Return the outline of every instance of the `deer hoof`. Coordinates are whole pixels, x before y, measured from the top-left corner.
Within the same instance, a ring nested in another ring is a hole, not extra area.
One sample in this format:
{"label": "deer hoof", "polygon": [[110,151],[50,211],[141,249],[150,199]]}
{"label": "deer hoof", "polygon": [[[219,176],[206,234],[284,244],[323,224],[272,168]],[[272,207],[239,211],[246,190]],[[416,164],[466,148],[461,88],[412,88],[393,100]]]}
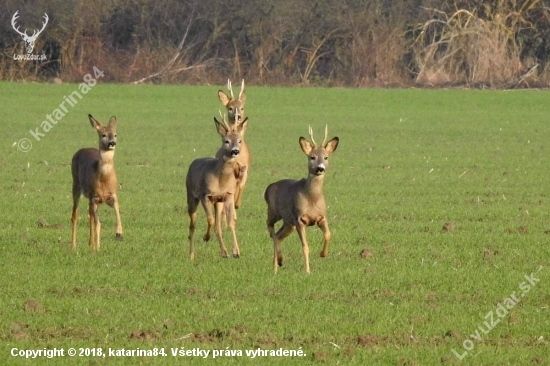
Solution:
{"label": "deer hoof", "polygon": [[210,236],[209,235],[205,235],[204,237],[203,235],[203,240],[204,242],[208,242],[210,240]]}
{"label": "deer hoof", "polygon": [[118,241],[122,241],[123,239],[123,235],[120,233],[116,233],[116,238]]}
{"label": "deer hoof", "polygon": [[240,254],[233,254],[233,258],[237,258],[236,259],[240,258]]}

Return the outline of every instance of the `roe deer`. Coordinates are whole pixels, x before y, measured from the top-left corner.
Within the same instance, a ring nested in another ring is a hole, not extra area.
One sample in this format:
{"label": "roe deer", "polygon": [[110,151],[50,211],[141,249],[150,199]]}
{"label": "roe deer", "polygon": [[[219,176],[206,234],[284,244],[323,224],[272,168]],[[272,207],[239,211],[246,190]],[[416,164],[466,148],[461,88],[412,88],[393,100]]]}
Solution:
{"label": "roe deer", "polygon": [[72,192],[73,196],[72,223],[72,248],[76,249],[76,237],[78,214],[78,207],[81,195],[89,199],[89,213],[90,231],[89,246],[97,252],[100,248],[100,230],[101,226],[98,215],[98,205],[104,202],[114,208],[116,217],[116,239],[122,239],[122,227],[119,210],[119,206],[117,194],[118,186],[116,173],[114,167],[114,154],[117,138],[116,129],[117,121],[115,116],[111,117],[107,126],[105,126],[95,119],[92,115],[88,115],[92,127],[97,131],[99,139],[99,149],[91,148],[82,148],[73,155],[71,167],[73,180]]}
{"label": "roe deer", "polygon": [[241,89],[238,97],[236,100],[233,93],[231,81],[228,79],[227,87],[229,91],[231,96],[227,95],[226,93],[221,90],[218,91],[218,97],[220,101],[226,108],[228,112],[229,124],[232,125],[237,121],[241,121],[244,117],[244,108],[246,101],[246,95],[244,89],[244,79],[242,80]]}
{"label": "roe deer", "polygon": [[[220,101],[226,108],[228,112],[229,122],[229,126],[233,126],[235,123],[244,119],[244,107],[246,100],[246,95],[244,89],[244,78],[242,81],[240,93],[237,99],[234,98],[231,81],[228,79],[227,87],[231,95],[229,96],[221,90],[218,91],[218,96]],[[248,174],[248,170],[251,164],[251,155],[247,144],[243,141],[238,159],[239,169],[237,172],[237,189],[234,200],[236,210],[240,207],[242,199],[242,193],[246,184]],[[216,154],[216,158],[221,158],[224,153],[221,147]],[[246,130],[246,126],[243,129],[243,135]]]}
{"label": "roe deer", "polygon": [[[305,262],[306,272],[310,274],[309,259],[309,249],[306,237],[306,227],[317,224],[324,234],[324,245],[320,255],[325,258],[328,254],[328,247],[331,236],[326,215],[326,205],[323,193],[323,187],[324,175],[328,167],[328,156],[336,150],[339,142],[338,136],[327,142],[327,126],[325,130],[325,137],[322,144],[318,145],[314,142],[312,128],[308,127],[311,143],[301,136],[299,142],[302,150],[308,157],[308,178],[299,180],[286,179],[271,184],[265,189],[264,198],[268,204],[267,215],[267,226],[274,243],[274,250],[273,269],[276,274],[278,267],[283,265],[283,259],[281,242],[296,228],[301,242]],[[282,219],[283,225],[276,233],[274,229],[275,223]]]}
{"label": "roe deer", "polygon": [[[238,161],[244,141],[243,134],[247,124],[246,118],[241,122],[236,122],[231,128],[223,118],[221,123],[214,117],[215,126],[222,141],[221,150],[223,154],[220,158],[198,158],[191,163],[186,178],[188,213],[190,217],[189,236],[190,247],[188,252],[192,261],[195,255],[193,242],[197,217],[197,208],[200,201],[207,215],[207,230],[202,240],[206,241],[210,239],[211,228],[215,223],[215,233],[219,243],[222,257],[228,257],[226,246],[223,241],[222,230],[222,215],[225,211],[225,216],[232,235],[233,246],[232,253],[234,258],[240,258],[240,253],[235,232],[236,220],[234,200],[237,187],[237,180],[239,168]],[[212,205],[214,205],[215,218],[212,210]]]}

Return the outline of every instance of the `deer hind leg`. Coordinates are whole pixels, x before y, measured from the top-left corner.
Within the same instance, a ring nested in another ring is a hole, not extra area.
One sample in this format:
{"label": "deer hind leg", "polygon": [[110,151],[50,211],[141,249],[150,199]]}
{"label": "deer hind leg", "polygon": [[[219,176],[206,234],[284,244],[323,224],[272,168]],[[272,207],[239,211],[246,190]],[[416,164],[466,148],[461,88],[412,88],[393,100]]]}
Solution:
{"label": "deer hind leg", "polygon": [[[215,215],[216,213],[215,222],[215,233],[219,243],[221,256],[224,258],[228,257],[227,249],[223,241],[222,224],[222,216],[224,212],[224,202],[215,202]],[[231,221],[227,224],[231,225]]]}
{"label": "deer hind leg", "polygon": [[299,224],[298,228],[297,226],[297,231],[302,244],[302,249],[305,263],[306,271],[309,275],[310,272],[309,259],[309,247],[307,242],[306,233],[306,226],[302,224]]}
{"label": "deer hind leg", "polygon": [[318,226],[321,230],[323,232],[324,240],[323,248],[319,256],[323,258],[328,256],[328,249],[329,243],[331,239],[331,233],[329,229],[328,222],[326,219],[326,217],[322,217],[317,223]]}
{"label": "deer hind leg", "polygon": [[199,202],[199,200],[193,197],[188,197],[188,212],[190,219],[189,230],[189,234],[188,238],[190,243],[189,250],[189,255],[191,260],[194,260],[195,255],[194,248],[194,241],[193,241],[196,228],[197,216],[197,209]]}
{"label": "deer hind leg", "polygon": [[291,234],[294,230],[294,226],[290,223],[284,222],[282,227],[275,234],[273,228],[273,224],[270,224],[268,220],[268,226],[272,237],[274,242],[274,259],[273,263],[274,273],[277,273],[278,267],[281,267],[283,264],[283,260],[284,258],[282,252],[282,241]]}
{"label": "deer hind leg", "polygon": [[81,194],[80,190],[78,186],[74,181],[73,184],[73,204],[71,221],[72,225],[71,238],[71,248],[76,249],[77,224],[78,218],[78,208]]}
{"label": "deer hind leg", "polygon": [[225,215],[227,223],[232,235],[232,252],[233,258],[240,258],[240,249],[238,245],[236,233],[236,212],[233,200],[229,199],[224,204]]}

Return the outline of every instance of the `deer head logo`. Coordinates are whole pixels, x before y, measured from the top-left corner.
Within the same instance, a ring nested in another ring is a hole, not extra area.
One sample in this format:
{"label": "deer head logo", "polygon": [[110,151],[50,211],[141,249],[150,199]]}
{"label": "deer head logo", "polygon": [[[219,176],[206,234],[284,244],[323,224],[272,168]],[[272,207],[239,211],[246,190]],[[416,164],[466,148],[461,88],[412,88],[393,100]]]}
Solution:
{"label": "deer head logo", "polygon": [[30,37],[27,33],[27,29],[23,32],[20,31],[18,26],[16,26],[16,20],[19,16],[18,15],[18,10],[13,16],[11,24],[15,31],[20,34],[24,41],[27,54],[31,54],[34,48],[35,42],[38,36],[45,28],[47,24],[49,19],[47,14],[45,12],[43,18],[46,20],[43,23],[42,29],[38,30],[35,29],[32,35]]}

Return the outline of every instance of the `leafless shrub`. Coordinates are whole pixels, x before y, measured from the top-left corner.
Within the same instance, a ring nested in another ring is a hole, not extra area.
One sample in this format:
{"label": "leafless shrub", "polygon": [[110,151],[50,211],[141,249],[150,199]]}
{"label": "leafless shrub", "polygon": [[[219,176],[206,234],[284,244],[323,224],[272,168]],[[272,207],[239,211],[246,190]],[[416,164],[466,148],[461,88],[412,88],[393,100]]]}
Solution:
{"label": "leafless shrub", "polygon": [[[390,1],[382,0],[282,0],[271,2],[256,0],[241,0],[237,3],[225,0],[139,0],[77,0],[73,1],[53,0],[4,0],[0,5],[0,80],[46,80],[58,77],[66,81],[78,81],[95,66],[106,72],[103,81],[167,83],[224,83],[228,77],[237,80],[245,77],[250,84],[298,84],[389,87],[406,85],[516,87],[550,86],[550,8],[544,0],[457,0],[444,2],[433,0]],[[21,37],[11,28],[10,19],[17,9],[21,17],[21,26],[39,26],[43,12],[48,12],[50,22],[35,44],[35,54],[47,54],[48,62],[17,62],[12,56],[24,52]]]}
{"label": "leafless shrub", "polygon": [[518,39],[518,33],[534,28],[527,16],[529,11],[540,4],[539,0],[528,0],[520,4],[515,1],[500,1],[493,7],[485,5],[483,19],[479,14],[479,9],[470,10],[462,9],[449,13],[434,9],[426,9],[434,16],[417,27],[418,35],[413,46],[416,63],[419,69],[416,79],[416,83],[436,86],[452,84],[460,84],[469,86],[484,85],[491,87],[513,86],[532,68],[526,68],[521,59],[521,45]]}

